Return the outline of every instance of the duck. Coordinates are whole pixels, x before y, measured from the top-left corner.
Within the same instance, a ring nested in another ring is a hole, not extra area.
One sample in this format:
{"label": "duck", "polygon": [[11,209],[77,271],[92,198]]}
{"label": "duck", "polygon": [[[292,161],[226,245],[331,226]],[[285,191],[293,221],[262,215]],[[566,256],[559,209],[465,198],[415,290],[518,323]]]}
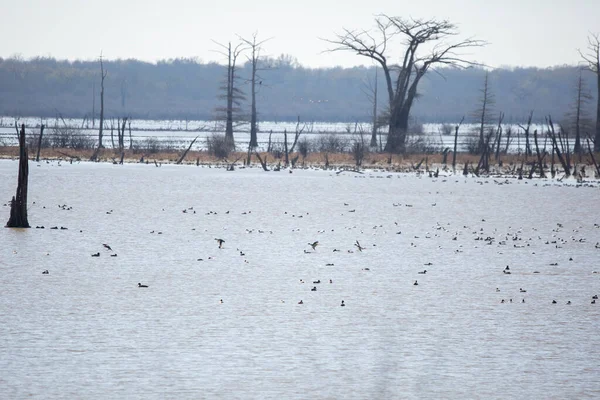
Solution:
{"label": "duck", "polygon": [[345,306],[344,299],[343,301],[342,299],[341,304],[340,306],[344,307]]}
{"label": "duck", "polygon": [[224,240],[219,238],[215,238],[216,242],[217,241],[219,245],[219,249],[221,249],[223,244],[226,241]]}
{"label": "duck", "polygon": [[598,295],[594,295],[593,297],[592,295],[592,299],[598,299]]}
{"label": "duck", "polygon": [[100,255],[100,253],[98,252],[91,255],[93,257],[99,257]]}
{"label": "duck", "polygon": [[596,304],[596,299],[593,299],[591,302],[591,304]]}
{"label": "duck", "polygon": [[418,274],[426,274],[427,272],[427,270],[422,270],[424,271],[419,271]]}
{"label": "duck", "polygon": [[557,302],[558,301],[554,300],[553,299],[552,304],[557,304]]}
{"label": "duck", "polygon": [[521,303],[525,303],[525,298],[524,300],[523,298]]}
{"label": "duck", "polygon": [[319,280],[315,281],[313,281],[313,284],[319,284],[322,282]]}
{"label": "duck", "polygon": [[521,288],[520,289],[521,294],[522,293],[526,293],[527,291]]}
{"label": "duck", "polygon": [[307,243],[311,246],[313,250],[315,250],[319,243],[318,241],[315,241],[311,243]]}
{"label": "duck", "polygon": [[223,299],[220,299],[220,304],[223,304]]}
{"label": "duck", "polygon": [[502,298],[501,303],[505,303],[505,300],[503,299]]}
{"label": "duck", "polygon": [[496,288],[496,292],[500,292],[500,289],[498,288]]}
{"label": "duck", "polygon": [[413,285],[418,285],[418,283],[416,279],[415,282],[414,281]]}
{"label": "duck", "polygon": [[571,301],[567,301],[567,303],[565,304],[570,305],[571,303]]}
{"label": "duck", "polygon": [[357,239],[356,242],[354,245],[359,251],[360,252],[362,252],[363,248],[364,249],[366,248],[362,247],[358,241]]}
{"label": "duck", "polygon": [[146,288],[149,286],[147,285],[143,285],[140,283],[138,283],[138,287],[141,288]]}
{"label": "duck", "polygon": [[304,304],[302,300],[301,300],[297,303],[300,304]]}
{"label": "duck", "polygon": [[49,274],[49,271],[47,270],[45,270],[41,273],[44,274]]}
{"label": "duck", "polygon": [[317,291],[317,290],[316,286],[312,288],[311,291]]}

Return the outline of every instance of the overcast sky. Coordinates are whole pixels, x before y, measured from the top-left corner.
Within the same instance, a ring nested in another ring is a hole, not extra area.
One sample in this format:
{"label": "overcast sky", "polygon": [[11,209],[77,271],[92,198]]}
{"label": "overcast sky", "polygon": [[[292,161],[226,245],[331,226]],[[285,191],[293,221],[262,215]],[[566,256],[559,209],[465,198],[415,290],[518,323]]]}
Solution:
{"label": "overcast sky", "polygon": [[225,43],[240,36],[248,37],[257,30],[260,38],[273,38],[264,45],[265,54],[276,56],[283,53],[294,55],[302,65],[310,67],[368,65],[369,60],[349,53],[323,53],[330,45],[318,38],[331,38],[344,27],[351,29],[372,29],[375,14],[384,13],[394,16],[433,18],[446,18],[459,25],[462,37],[474,36],[490,43],[487,47],[471,51],[471,59],[493,66],[547,66],[575,64],[579,61],[577,48],[585,48],[588,32],[600,32],[600,0],[431,0],[427,1],[369,0],[217,0],[210,1],[193,0],[0,0],[0,57],[19,55],[23,57],[50,56],[61,59],[95,59],[102,52],[107,59],[134,58],[149,61],[182,57],[196,57],[201,61],[222,60],[213,41]]}

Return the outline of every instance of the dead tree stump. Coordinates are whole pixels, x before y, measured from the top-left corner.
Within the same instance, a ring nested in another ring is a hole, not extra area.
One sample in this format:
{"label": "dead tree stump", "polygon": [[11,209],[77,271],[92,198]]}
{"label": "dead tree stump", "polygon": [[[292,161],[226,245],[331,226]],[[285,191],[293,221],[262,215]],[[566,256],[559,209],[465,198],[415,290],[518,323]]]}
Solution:
{"label": "dead tree stump", "polygon": [[16,194],[11,201],[11,208],[9,221],[7,222],[6,227],[13,228],[28,228],[30,227],[27,216],[27,200],[28,178],[28,155],[25,137],[25,125],[22,123],[19,138],[19,144],[20,154],[19,161],[18,184]]}

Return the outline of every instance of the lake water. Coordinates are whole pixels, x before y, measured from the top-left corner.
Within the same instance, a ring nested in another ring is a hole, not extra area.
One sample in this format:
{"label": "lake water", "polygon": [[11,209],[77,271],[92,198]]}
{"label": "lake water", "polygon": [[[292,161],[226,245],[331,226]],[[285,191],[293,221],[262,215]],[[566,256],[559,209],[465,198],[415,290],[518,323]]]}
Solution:
{"label": "lake water", "polygon": [[[44,163],[30,163],[29,218],[32,229],[0,229],[0,397],[10,399],[86,398],[169,399],[360,399],[481,398],[485,399],[598,398],[600,394],[600,337],[598,333],[600,304],[590,304],[592,295],[600,294],[600,248],[599,188],[541,180],[496,180],[452,176],[436,178],[373,171],[360,174],[310,170],[267,172],[254,168],[228,172],[214,167]],[[16,188],[17,161],[0,160],[0,206],[9,200]],[[0,224],[8,221],[9,207],[0,207]],[[215,238],[226,240],[220,250]],[[307,243],[319,241],[314,251]],[[507,264],[512,274],[502,273]]]}
{"label": "lake water", "polygon": [[[208,139],[215,134],[224,135],[224,124],[215,121],[175,120],[131,120],[131,140],[134,146],[143,149],[150,149],[156,146],[156,140],[162,147],[178,150],[187,148],[197,136],[197,140],[192,146],[192,150],[206,150],[208,146]],[[267,151],[270,140],[275,148],[283,149],[284,131],[288,133],[288,143],[291,148],[297,128],[301,133],[300,139],[307,139],[315,148],[324,136],[334,134],[346,143],[346,151],[354,141],[362,141],[369,145],[371,128],[369,123],[301,121],[299,125],[295,122],[260,121],[257,136],[258,150]],[[43,119],[30,117],[18,119],[18,124],[25,123],[27,134],[39,135],[39,127],[43,122],[46,126],[43,137],[50,138],[54,135],[64,136],[63,125],[71,126],[73,135],[88,137],[90,146],[96,146],[98,137],[97,121],[95,130],[90,121],[72,118],[61,120],[50,118]],[[422,124],[422,133],[409,134],[408,143],[422,143],[416,149],[442,151],[446,148],[453,149],[454,143],[454,127],[457,123],[450,123],[451,134],[442,134],[444,124],[436,123]],[[524,153],[526,143],[523,131],[518,125],[504,124],[501,142],[501,150],[507,149],[512,153]],[[0,115],[0,146],[18,146],[18,142],[13,118]],[[470,142],[477,140],[479,126],[475,124],[462,124],[457,141],[457,151],[462,152],[468,151]],[[234,138],[238,151],[246,151],[250,140],[250,124],[244,123],[234,126]],[[103,145],[111,149],[114,140],[117,147],[117,138],[116,121],[107,120],[103,138]],[[540,148],[551,150],[551,140],[540,134]],[[378,139],[382,145],[386,143],[386,128],[382,127]],[[531,132],[536,129],[543,133],[547,127],[538,125],[532,125]],[[506,133],[509,128],[513,131],[509,145],[506,144]],[[130,147],[129,127],[126,131],[125,146]],[[115,126],[113,140],[110,135],[110,124]],[[533,135],[530,139],[533,147]]]}

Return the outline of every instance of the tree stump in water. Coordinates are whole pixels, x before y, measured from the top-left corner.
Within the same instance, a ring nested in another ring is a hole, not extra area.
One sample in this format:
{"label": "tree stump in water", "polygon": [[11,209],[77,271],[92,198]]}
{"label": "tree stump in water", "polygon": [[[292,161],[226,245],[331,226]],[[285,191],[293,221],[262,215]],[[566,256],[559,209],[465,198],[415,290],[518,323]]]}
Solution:
{"label": "tree stump in water", "polygon": [[16,194],[11,201],[11,208],[9,221],[7,222],[6,227],[28,228],[30,227],[27,216],[27,200],[28,178],[28,155],[25,137],[25,125],[22,123],[19,138],[19,144],[20,152],[19,163],[18,184]]}

